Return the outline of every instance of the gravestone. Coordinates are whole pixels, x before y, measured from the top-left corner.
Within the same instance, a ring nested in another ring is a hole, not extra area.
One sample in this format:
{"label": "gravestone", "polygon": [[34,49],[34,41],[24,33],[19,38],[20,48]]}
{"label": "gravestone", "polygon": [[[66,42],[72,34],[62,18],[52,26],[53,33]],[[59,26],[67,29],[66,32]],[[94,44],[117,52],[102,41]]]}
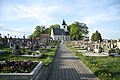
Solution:
{"label": "gravestone", "polygon": [[109,54],[109,51],[110,49],[108,45],[104,47],[104,52]]}
{"label": "gravestone", "polygon": [[32,44],[29,44],[28,46],[29,50],[32,50],[32,46],[33,48]]}
{"label": "gravestone", "polygon": [[91,43],[89,43],[87,49],[89,51],[93,51],[94,49],[94,45]]}
{"label": "gravestone", "polygon": [[13,50],[12,54],[15,55],[20,55],[21,53],[20,45],[16,44],[14,44]]}
{"label": "gravestone", "polygon": [[100,51],[100,44],[99,43],[95,43],[94,50],[95,53],[99,53]]}
{"label": "gravestone", "polygon": [[14,45],[13,42],[10,42],[9,46],[11,49]]}
{"label": "gravestone", "polygon": [[34,41],[30,42],[28,46],[29,50],[33,50],[33,48],[34,42],[32,42]]}

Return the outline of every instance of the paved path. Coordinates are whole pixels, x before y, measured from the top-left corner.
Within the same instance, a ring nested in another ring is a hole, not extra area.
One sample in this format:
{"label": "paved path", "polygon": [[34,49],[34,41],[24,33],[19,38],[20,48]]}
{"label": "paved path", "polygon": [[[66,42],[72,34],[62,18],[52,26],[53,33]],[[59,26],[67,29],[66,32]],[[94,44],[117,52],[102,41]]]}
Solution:
{"label": "paved path", "polygon": [[50,74],[48,78],[48,80],[99,80],[84,64],[79,60],[81,59],[79,59],[73,54],[72,53],[64,44],[60,44],[59,48],[56,55],[55,59],[53,63],[53,66],[51,70]]}

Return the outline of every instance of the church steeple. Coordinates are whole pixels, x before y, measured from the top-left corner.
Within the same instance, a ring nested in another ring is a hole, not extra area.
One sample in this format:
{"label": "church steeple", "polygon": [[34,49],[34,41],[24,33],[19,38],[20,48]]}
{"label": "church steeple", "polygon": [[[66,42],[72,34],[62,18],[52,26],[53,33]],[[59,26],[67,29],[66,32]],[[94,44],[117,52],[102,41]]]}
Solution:
{"label": "church steeple", "polygon": [[65,22],[64,18],[63,21],[62,25],[67,25]]}
{"label": "church steeple", "polygon": [[67,25],[64,19],[63,18],[62,26],[62,30],[63,28],[66,33],[67,31]]}

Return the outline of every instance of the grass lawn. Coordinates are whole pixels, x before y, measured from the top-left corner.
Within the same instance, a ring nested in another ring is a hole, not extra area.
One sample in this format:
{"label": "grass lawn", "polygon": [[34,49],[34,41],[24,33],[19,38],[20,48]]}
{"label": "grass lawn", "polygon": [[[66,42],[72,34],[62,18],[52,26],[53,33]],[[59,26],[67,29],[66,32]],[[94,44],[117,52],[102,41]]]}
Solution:
{"label": "grass lawn", "polygon": [[76,56],[79,56],[77,57],[81,59],[79,60],[82,60],[85,64],[85,65],[89,67],[89,69],[91,69],[95,75],[99,77],[100,79],[101,80],[120,80],[120,57],[87,57],[82,55],[82,53],[77,53],[75,48],[71,48],[68,44],[67,46],[72,49]]}

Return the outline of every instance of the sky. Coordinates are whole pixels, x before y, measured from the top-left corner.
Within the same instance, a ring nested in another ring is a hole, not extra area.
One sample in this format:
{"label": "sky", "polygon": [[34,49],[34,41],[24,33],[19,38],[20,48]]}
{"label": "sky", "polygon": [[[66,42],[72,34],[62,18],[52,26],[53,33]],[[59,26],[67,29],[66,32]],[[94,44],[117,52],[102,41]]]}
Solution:
{"label": "sky", "polygon": [[120,0],[0,0],[0,32],[2,35],[2,37],[8,34],[13,37],[23,37],[24,33],[25,34],[27,38],[27,36],[32,34],[35,29],[36,26],[41,25],[48,27],[53,24],[60,24],[61,26],[63,18],[66,22],[68,26],[69,25],[76,21],[81,23],[85,23],[88,27],[89,32],[88,36],[91,37],[91,36],[97,29],[101,34],[103,39],[116,39],[120,38]]}

